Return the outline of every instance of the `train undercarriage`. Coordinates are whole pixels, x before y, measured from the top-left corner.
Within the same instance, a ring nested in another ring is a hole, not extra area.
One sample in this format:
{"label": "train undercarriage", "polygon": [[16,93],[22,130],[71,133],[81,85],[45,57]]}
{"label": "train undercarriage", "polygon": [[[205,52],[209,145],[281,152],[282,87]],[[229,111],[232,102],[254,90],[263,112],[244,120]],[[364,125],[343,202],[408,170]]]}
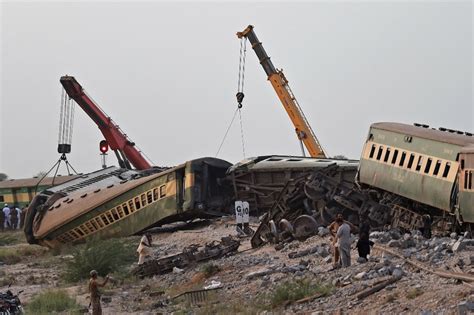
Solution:
{"label": "train undercarriage", "polygon": [[323,169],[316,171],[310,175],[288,181],[276,197],[272,206],[264,216],[261,224],[252,238],[252,246],[257,247],[267,242],[277,243],[288,238],[304,239],[318,232],[318,228],[330,224],[338,213],[342,213],[345,219],[357,227],[363,219],[368,221],[372,230],[379,230],[395,228],[405,231],[420,230],[428,237],[435,235],[443,235],[453,231],[470,231],[470,225],[460,224],[454,214],[409,200],[400,196],[384,191],[341,180],[334,174],[339,174],[343,171],[335,164]]}

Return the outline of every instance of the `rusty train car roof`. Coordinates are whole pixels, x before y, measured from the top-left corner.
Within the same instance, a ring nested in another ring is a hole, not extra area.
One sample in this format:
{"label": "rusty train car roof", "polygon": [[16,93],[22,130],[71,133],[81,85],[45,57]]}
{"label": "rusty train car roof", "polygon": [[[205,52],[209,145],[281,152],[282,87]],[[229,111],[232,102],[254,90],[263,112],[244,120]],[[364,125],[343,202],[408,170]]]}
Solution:
{"label": "rusty train car roof", "polygon": [[474,137],[463,134],[458,134],[445,131],[441,131],[436,129],[415,126],[406,124],[389,122],[379,122],[371,125],[371,128],[395,132],[440,142],[448,143],[464,147],[465,146],[474,145]]}

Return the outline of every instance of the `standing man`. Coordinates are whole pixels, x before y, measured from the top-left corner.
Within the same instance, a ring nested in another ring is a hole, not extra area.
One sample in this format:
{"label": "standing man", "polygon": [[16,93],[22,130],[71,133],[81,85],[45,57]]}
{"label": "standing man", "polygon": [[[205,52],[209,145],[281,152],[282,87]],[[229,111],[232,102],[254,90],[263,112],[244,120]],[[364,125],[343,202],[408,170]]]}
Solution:
{"label": "standing man", "polygon": [[10,207],[9,209],[8,204],[5,203],[3,210],[4,216],[4,226],[7,230],[10,226]]}
{"label": "standing man", "polygon": [[140,265],[144,263],[146,257],[150,256],[152,252],[151,250],[152,244],[152,238],[151,234],[147,232],[142,237],[140,241],[140,243],[137,249],[138,255],[139,253],[139,258],[138,265]]}
{"label": "standing man", "polygon": [[343,219],[342,214],[341,214],[338,222],[340,225],[338,229],[336,234],[337,240],[337,244],[339,249],[341,264],[343,268],[351,266],[351,255],[350,257],[351,251],[351,229],[349,225]]}
{"label": "standing man", "polygon": [[343,217],[340,213],[336,215],[336,219],[330,224],[328,228],[332,236],[333,252],[333,265],[334,269],[339,267],[340,254],[339,249],[337,245],[337,238],[336,234],[337,234],[339,228],[343,221]]}
{"label": "standing man", "polygon": [[92,270],[90,273],[89,287],[90,299],[90,305],[92,308],[92,315],[102,315],[102,312],[100,300],[101,296],[100,292],[98,288],[101,287],[105,286],[109,279],[109,276],[107,275],[104,282],[100,283],[97,280],[97,278],[98,274],[96,270]]}
{"label": "standing man", "polygon": [[17,229],[18,221],[18,208],[15,206],[13,206],[10,211],[10,217],[11,229],[13,230]]}

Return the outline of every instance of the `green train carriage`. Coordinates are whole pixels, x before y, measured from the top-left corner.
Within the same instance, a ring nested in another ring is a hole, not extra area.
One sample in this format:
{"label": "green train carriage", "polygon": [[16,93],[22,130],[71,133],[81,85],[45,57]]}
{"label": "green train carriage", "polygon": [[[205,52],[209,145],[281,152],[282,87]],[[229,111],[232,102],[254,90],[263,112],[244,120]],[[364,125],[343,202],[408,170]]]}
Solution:
{"label": "green train carriage", "polygon": [[202,158],[193,160],[167,170],[153,173],[153,169],[144,172],[121,169],[113,167],[87,174],[58,186],[53,187],[40,193],[33,201],[28,210],[25,226],[25,232],[28,242],[50,247],[58,247],[66,243],[77,243],[93,238],[106,238],[132,235],[152,227],[180,220],[209,217],[225,211],[230,204],[230,200],[224,197],[229,195],[226,186],[221,185],[226,171],[231,164],[223,160],[212,158]]}
{"label": "green train carriage", "polygon": [[395,206],[394,211],[404,212],[407,220],[417,220],[415,213],[419,215],[428,214],[432,217],[449,225],[457,218],[458,223],[474,223],[474,205],[471,198],[473,193],[472,187],[466,181],[466,190],[464,186],[464,178],[471,170],[463,171],[463,167],[472,166],[474,155],[468,148],[474,145],[474,137],[469,133],[463,133],[456,131],[443,131],[429,128],[425,125],[414,126],[397,123],[372,123],[362,153],[356,181],[364,187],[373,187],[392,194],[403,197],[401,202]]}

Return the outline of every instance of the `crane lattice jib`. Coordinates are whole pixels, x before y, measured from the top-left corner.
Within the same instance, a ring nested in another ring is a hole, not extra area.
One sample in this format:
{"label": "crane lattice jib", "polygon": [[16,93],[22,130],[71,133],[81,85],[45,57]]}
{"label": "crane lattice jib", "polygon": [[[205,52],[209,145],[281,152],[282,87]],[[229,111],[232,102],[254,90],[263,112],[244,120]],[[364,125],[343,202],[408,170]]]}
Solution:
{"label": "crane lattice jib", "polygon": [[244,31],[236,33],[239,38],[246,37],[249,41],[259,60],[259,61],[268,77],[278,96],[294,125],[298,137],[305,145],[309,153],[313,157],[326,158],[326,155],[322,147],[314,133],[288,84],[288,80],[284,76],[282,71],[276,69],[253,30],[253,26],[249,25]]}
{"label": "crane lattice jib", "polygon": [[115,151],[115,152],[120,151],[131,164],[137,169],[142,170],[150,168],[151,164],[147,160],[137,148],[134,143],[119,127],[99,106],[91,97],[87,95],[81,85],[77,82],[75,78],[71,76],[64,76],[59,80],[69,97],[73,99],[97,125],[101,131],[104,137],[107,141],[111,149]]}

